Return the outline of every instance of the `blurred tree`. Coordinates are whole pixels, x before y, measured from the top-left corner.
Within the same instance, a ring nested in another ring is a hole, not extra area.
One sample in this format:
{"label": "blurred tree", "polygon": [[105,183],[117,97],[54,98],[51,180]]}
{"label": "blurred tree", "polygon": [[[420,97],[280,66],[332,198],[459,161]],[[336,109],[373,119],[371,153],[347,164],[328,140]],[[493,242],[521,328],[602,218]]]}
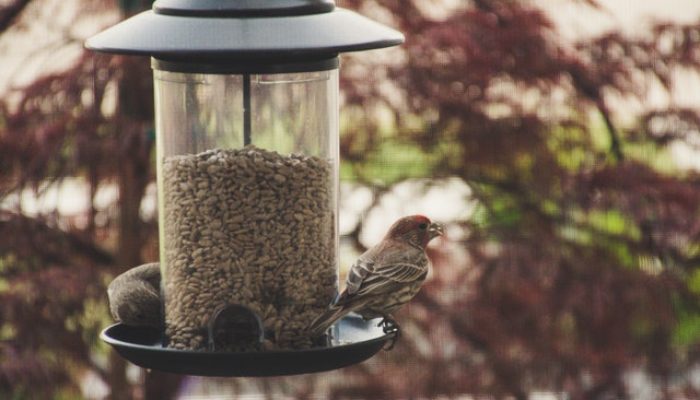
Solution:
{"label": "blurred tree", "polygon": [[[144,390],[127,381],[123,359],[112,352],[97,344],[99,331],[108,321],[105,300],[106,283],[114,275],[141,262],[145,244],[156,241],[154,221],[142,221],[140,209],[147,184],[153,180],[151,153],[154,139],[151,73],[146,63],[136,59],[100,56],[85,52],[69,68],[61,72],[41,77],[21,90],[15,102],[3,102],[0,126],[0,197],[16,195],[29,188],[40,194],[51,183],[59,183],[66,177],[82,177],[89,186],[87,223],[71,222],[55,212],[30,218],[23,213],[19,201],[15,210],[5,209],[0,216],[0,237],[6,238],[0,245],[0,288],[3,339],[0,356],[0,397],[12,396],[49,398],[57,393],[75,393],[86,371],[98,374],[109,386],[113,399],[131,399]],[[115,217],[96,219],[95,198],[100,184],[115,182],[118,193]],[[177,389],[179,378],[157,373],[147,375],[144,387],[150,398],[169,398]],[[123,13],[151,4],[124,1]],[[80,38],[73,40],[82,46]]]}
{"label": "blurred tree", "polygon": [[[657,24],[649,37],[631,38],[615,32],[574,44],[561,40],[548,17],[531,2],[484,0],[445,2],[378,0],[345,0],[338,3],[393,24],[408,35],[406,44],[386,58],[357,56],[344,59],[342,86],[345,103],[341,148],[346,176],[373,184],[398,150],[414,155],[421,165],[402,169],[384,182],[387,187],[413,174],[460,177],[471,186],[480,208],[471,221],[465,222],[464,257],[457,259],[437,249],[434,277],[400,319],[406,333],[394,351],[343,372],[343,380],[330,379],[319,389],[316,378],[300,378],[289,395],[306,399],[316,390],[328,390],[333,398],[399,398],[473,395],[524,399],[534,391],[564,392],[572,399],[633,398],[625,384],[625,374],[636,369],[649,373],[664,398],[699,396],[683,377],[697,359],[700,330],[700,218],[700,181],[696,173],[676,169],[667,148],[679,143],[697,147],[700,118],[697,111],[673,106],[650,110],[624,126],[614,112],[613,99],[644,101],[653,85],[673,93],[675,71],[700,67],[700,23],[687,25]],[[20,206],[2,208],[0,220],[0,398],[79,397],[79,383],[89,371],[108,383],[113,398],[171,398],[180,378],[152,372],[138,385],[126,379],[124,362],[98,343],[98,331],[108,323],[104,284],[117,273],[144,260],[144,254],[155,254],[156,224],[138,213],[148,183],[153,180],[151,75],[145,60],[83,54],[67,69],[38,79],[0,101],[0,204],[25,190],[40,192],[67,177],[82,177],[90,186],[86,221],[68,219],[56,212],[32,215]],[[0,33],[19,23],[29,1],[14,1],[0,7]],[[119,198],[112,214],[96,207],[97,190],[110,181],[118,186]],[[120,7],[130,13],[148,5],[141,1],[90,3],[95,15]],[[270,386],[291,387],[288,380],[264,380],[265,392],[274,393]],[[599,7],[593,0],[579,2]]]}
{"label": "blurred tree", "polygon": [[0,32],[5,31],[12,23],[15,19],[24,9],[32,0],[15,0],[5,5],[0,11]]}
{"label": "blurred tree", "polygon": [[[633,398],[625,384],[625,374],[641,368],[660,389],[663,399],[699,395],[683,380],[684,372],[698,361],[700,272],[700,178],[695,172],[676,169],[666,146],[673,142],[697,148],[700,129],[697,111],[673,106],[644,112],[630,127],[617,123],[611,104],[614,99],[633,100],[643,104],[653,87],[673,94],[679,70],[696,70],[700,65],[700,22],[688,25],[656,24],[651,35],[633,39],[617,32],[571,44],[559,39],[551,21],[531,2],[483,0],[460,4],[442,15],[424,1],[346,1],[346,5],[379,15],[387,15],[408,38],[392,66],[372,65],[373,76],[385,74],[394,86],[390,88],[365,79],[361,61],[345,63],[348,108],[371,120],[378,108],[394,116],[388,131],[385,122],[351,126],[341,140],[343,155],[353,163],[349,176],[376,181],[376,171],[368,160],[391,160],[391,153],[381,155],[382,143],[413,144],[419,153],[431,155],[427,168],[432,176],[461,176],[472,188],[481,208],[465,226],[469,233],[463,243],[469,254],[463,265],[436,265],[436,279],[429,283],[410,312],[415,329],[377,374],[357,368],[360,384],[337,389],[336,396],[382,398],[407,397],[412,392],[430,396],[470,393],[526,399],[534,391],[564,392],[572,399]],[[420,360],[422,374],[412,376],[410,389],[402,384],[406,362]]]}

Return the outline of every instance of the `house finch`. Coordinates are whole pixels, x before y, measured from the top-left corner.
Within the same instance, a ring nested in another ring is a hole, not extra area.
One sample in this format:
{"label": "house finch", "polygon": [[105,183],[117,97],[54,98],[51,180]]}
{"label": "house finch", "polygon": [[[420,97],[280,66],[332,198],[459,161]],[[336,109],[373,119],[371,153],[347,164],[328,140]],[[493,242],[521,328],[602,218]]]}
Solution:
{"label": "house finch", "polygon": [[425,280],[430,266],[430,261],[425,252],[426,245],[434,238],[443,234],[443,225],[432,222],[426,217],[419,214],[402,218],[393,224],[381,242],[363,253],[351,268],[346,281],[346,288],[329,307],[327,311],[313,321],[308,330],[312,336],[320,335],[336,321],[350,312],[356,312],[366,319],[383,317],[382,323],[385,328],[397,326],[390,314],[413,298],[417,293]]}
{"label": "house finch", "polygon": [[126,325],[160,327],[162,323],[161,312],[160,283],[161,277],[159,263],[150,263],[133,268],[117,276],[108,286],[108,296],[111,313],[114,319]]}

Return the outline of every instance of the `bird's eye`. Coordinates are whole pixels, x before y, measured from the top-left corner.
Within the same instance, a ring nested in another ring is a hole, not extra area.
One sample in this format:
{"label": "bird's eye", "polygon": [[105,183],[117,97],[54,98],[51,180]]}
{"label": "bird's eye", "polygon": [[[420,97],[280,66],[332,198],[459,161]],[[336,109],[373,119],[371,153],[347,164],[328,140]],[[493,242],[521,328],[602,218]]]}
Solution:
{"label": "bird's eye", "polygon": [[418,225],[419,229],[424,230],[427,228],[428,224],[426,223],[422,223]]}

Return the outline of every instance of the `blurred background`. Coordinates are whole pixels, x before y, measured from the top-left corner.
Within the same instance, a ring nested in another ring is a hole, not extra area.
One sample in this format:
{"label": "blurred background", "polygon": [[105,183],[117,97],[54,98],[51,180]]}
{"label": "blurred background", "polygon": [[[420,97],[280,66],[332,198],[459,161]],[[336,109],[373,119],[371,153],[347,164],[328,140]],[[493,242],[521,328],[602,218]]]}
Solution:
{"label": "blurred background", "polygon": [[99,331],[110,323],[105,286],[121,271],[158,258],[155,188],[152,76],[147,59],[91,54],[82,49],[84,38],[152,5],[144,0],[0,0],[0,399],[695,399],[700,397],[700,63],[700,3],[693,0],[642,1],[600,0],[341,0],[336,3],[404,31],[408,40],[399,48],[346,56],[342,60],[341,157],[341,272],[367,247],[373,245],[398,216],[419,212],[448,224],[448,235],[430,246],[434,268],[419,296],[396,315],[405,333],[395,348],[359,365],[328,373],[271,379],[206,379],[146,371],[125,362],[98,339]]}

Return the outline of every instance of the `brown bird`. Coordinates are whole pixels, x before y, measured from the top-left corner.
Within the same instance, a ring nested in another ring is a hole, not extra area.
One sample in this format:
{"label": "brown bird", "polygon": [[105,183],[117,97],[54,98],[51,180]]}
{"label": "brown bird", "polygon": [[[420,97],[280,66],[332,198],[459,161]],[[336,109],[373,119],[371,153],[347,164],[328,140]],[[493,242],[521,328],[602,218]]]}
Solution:
{"label": "brown bird", "polygon": [[434,238],[443,234],[444,230],[443,226],[421,215],[414,215],[401,218],[393,224],[381,242],[363,253],[351,268],[346,281],[346,288],[329,307],[327,311],[315,319],[307,329],[313,337],[321,335],[336,321],[351,312],[356,312],[366,319],[382,317],[382,323],[385,328],[397,326],[391,314],[414,297],[420,289],[429,271],[430,261],[425,252],[427,244]]}
{"label": "brown bird", "polygon": [[151,263],[135,267],[117,276],[108,286],[108,296],[111,313],[114,319],[126,325],[141,326],[162,327],[162,315],[160,291],[160,285],[161,277],[159,263]]}

